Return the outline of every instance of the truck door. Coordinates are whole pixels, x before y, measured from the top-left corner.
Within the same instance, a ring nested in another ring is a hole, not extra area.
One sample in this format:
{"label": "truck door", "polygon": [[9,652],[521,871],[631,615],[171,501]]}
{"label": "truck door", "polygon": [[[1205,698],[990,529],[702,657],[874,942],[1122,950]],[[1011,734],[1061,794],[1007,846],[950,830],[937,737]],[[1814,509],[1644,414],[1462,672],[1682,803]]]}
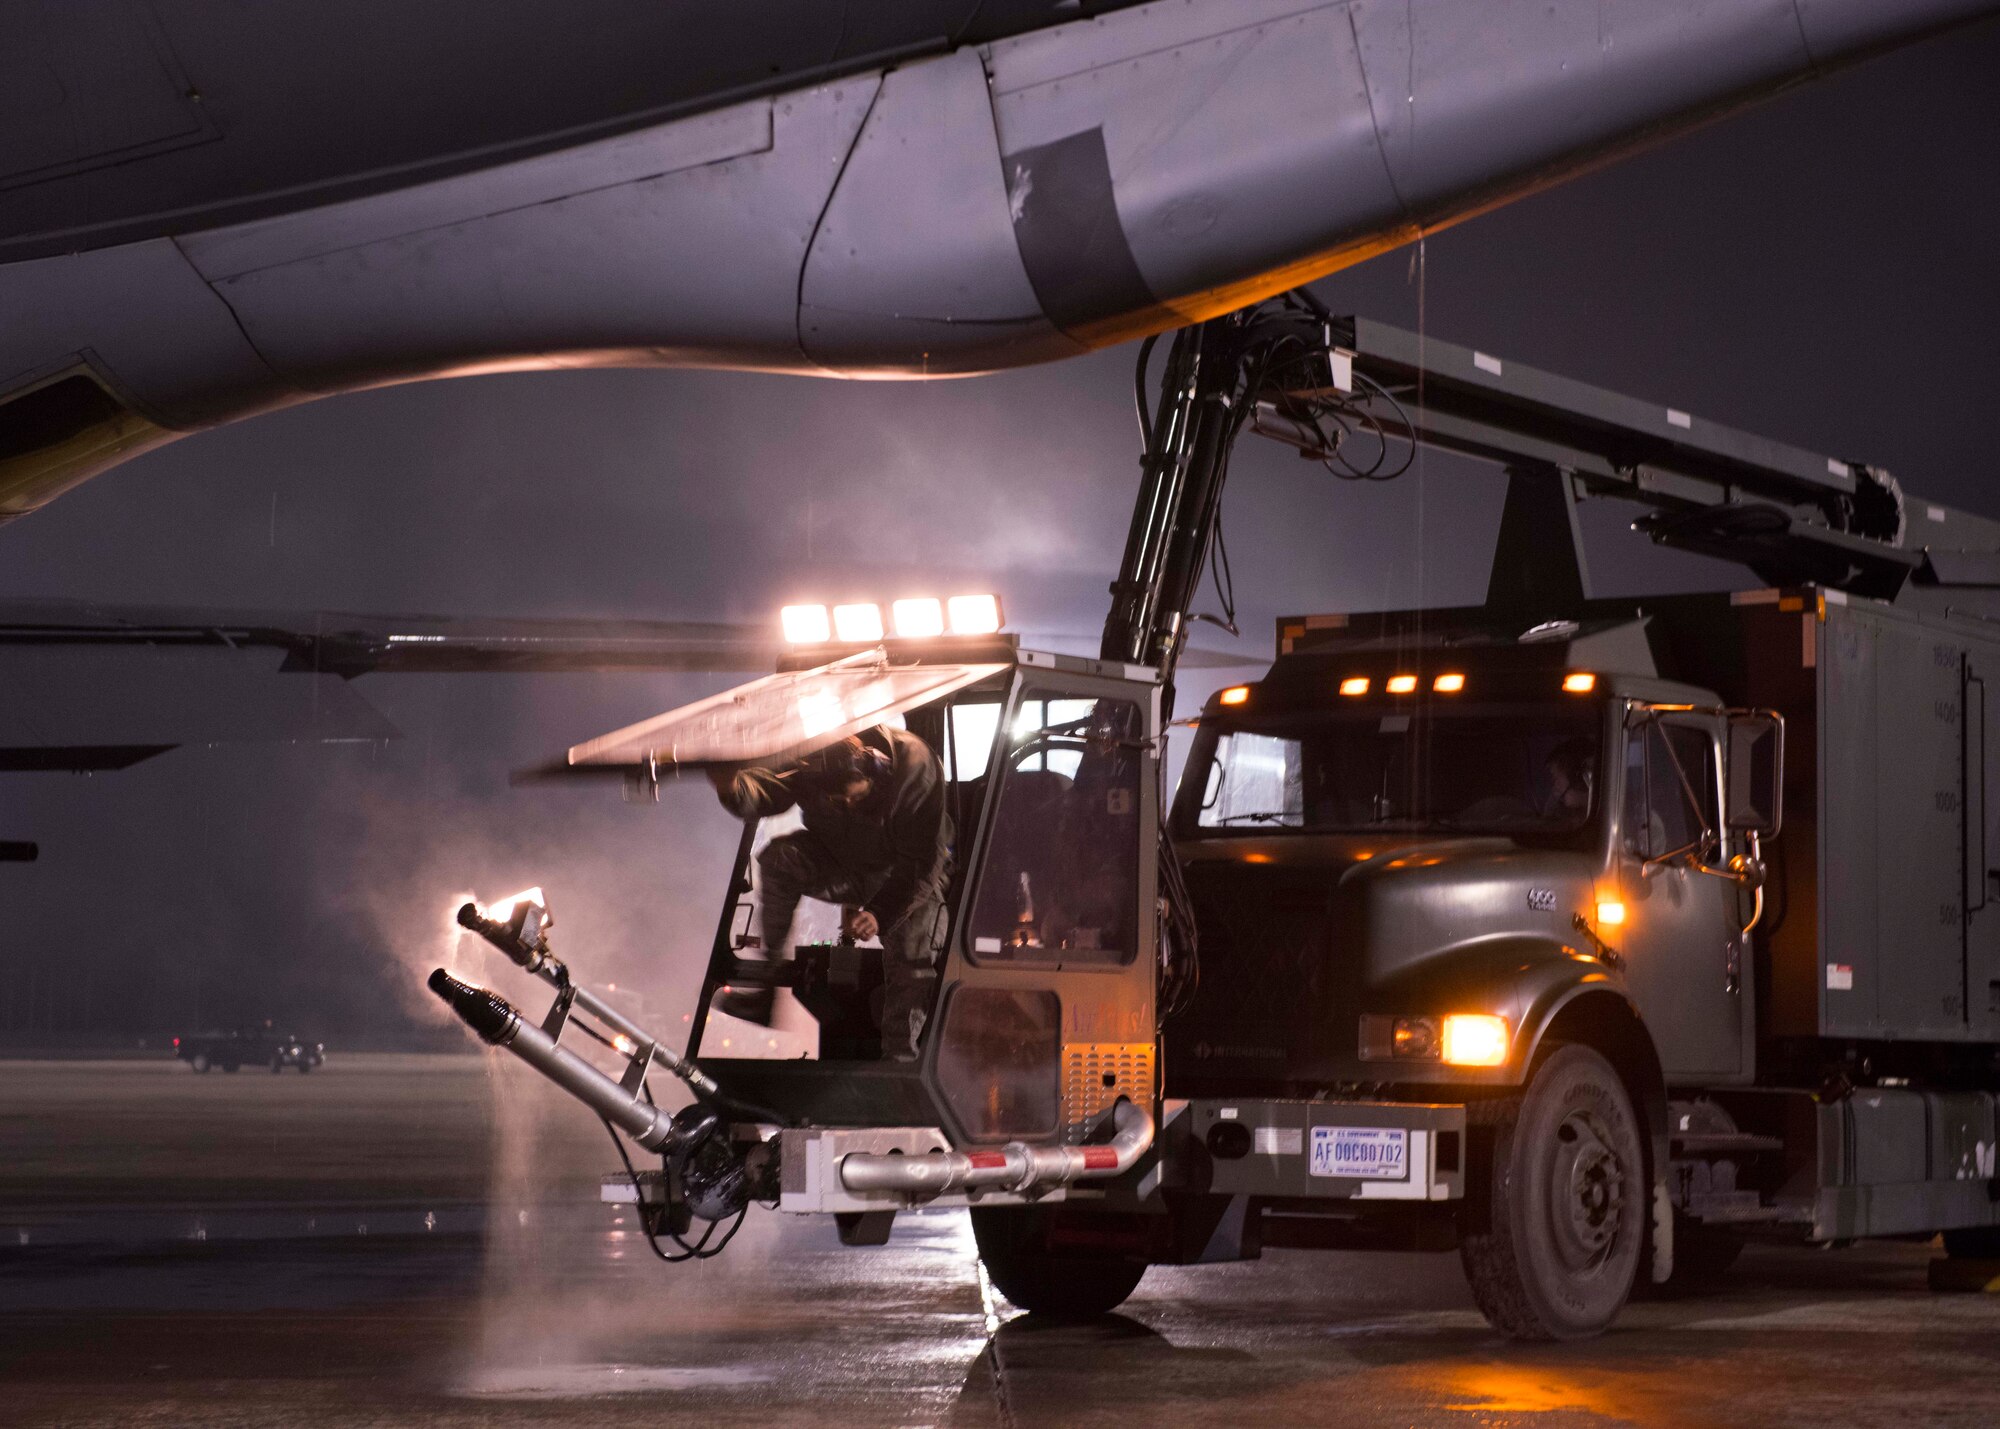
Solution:
{"label": "truck door", "polygon": [[1624,956],[1626,981],[1657,1045],[1669,1081],[1729,1079],[1744,1073],[1747,971],[1737,882],[1716,872],[1726,860],[1721,809],[1719,718],[1690,712],[1669,712],[1634,704],[1626,724],[1619,825],[1613,847],[1625,913],[1622,935],[1609,938]]}
{"label": "truck door", "polygon": [[1157,686],[1030,670],[1024,673],[1005,718],[992,775],[998,782],[948,966],[934,1074],[960,1143],[983,1144],[1056,1132],[1077,1143],[1121,1095],[1150,1106],[1155,1091],[1155,953],[1157,774],[1151,736],[1157,728]]}

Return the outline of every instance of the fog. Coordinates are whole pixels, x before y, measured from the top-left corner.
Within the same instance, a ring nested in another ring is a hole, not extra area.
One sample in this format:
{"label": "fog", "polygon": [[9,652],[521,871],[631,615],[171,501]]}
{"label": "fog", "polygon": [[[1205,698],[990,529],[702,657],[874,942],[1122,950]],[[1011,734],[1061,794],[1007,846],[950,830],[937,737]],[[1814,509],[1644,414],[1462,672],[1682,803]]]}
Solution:
{"label": "fog", "polygon": [[[0,531],[0,595],[242,607],[766,621],[786,599],[876,598],[987,587],[1004,594],[1012,628],[1093,646],[1138,476],[1129,347],[1035,370],[956,382],[863,384],[728,373],[569,371],[420,384],[335,398],[196,437],[138,459]],[[541,884],[552,899],[562,951],[587,979],[638,988],[663,1029],[687,1007],[711,931],[735,831],[702,784],[669,787],[658,805],[623,803],[614,789],[510,789],[506,775],[575,742],[751,676],[364,676],[357,688],[404,732],[384,745],[186,748],[116,775],[0,775],[0,837],[40,840],[40,863],[0,866],[0,1036],[158,1037],[192,1025],[271,1018],[332,1042],[403,1044],[446,1032],[419,974],[454,956],[445,917],[458,898]],[[1922,496],[2000,516],[2000,479],[1989,446],[2000,245],[2000,31],[1991,28],[1900,54],[1318,284],[1325,302],[1845,458],[1882,463]],[[1225,510],[1247,659],[1268,654],[1277,615],[1476,600],[1485,587],[1503,486],[1488,469],[1428,456],[1394,484],[1355,486],[1246,437]],[[1585,514],[1598,593],[1753,584],[1734,569],[1657,551],[1623,530],[1634,512],[1603,504]],[[1184,705],[1228,674],[1193,670]]]}

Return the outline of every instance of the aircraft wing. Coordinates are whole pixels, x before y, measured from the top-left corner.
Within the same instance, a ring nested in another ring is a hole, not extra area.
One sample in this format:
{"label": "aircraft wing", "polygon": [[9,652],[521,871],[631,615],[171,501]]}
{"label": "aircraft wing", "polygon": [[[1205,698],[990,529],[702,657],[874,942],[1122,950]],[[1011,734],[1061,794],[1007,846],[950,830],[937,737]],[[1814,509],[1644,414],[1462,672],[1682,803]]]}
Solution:
{"label": "aircraft wing", "polygon": [[743,671],[771,668],[778,643],[758,627],[696,622],[470,618],[323,612],[229,611],[18,600],[0,602],[0,712],[0,772],[120,770],[184,744],[371,741],[396,737],[396,728],[349,682],[363,674],[546,673],[625,671]]}
{"label": "aircraft wing", "polygon": [[278,0],[223,9],[197,0],[12,0],[0,21],[0,520],[25,513],[110,464],[194,430],[363,385],[488,371],[591,365],[699,366],[926,379],[1042,362],[1220,313],[1335,270],[1864,55],[2000,10],[1998,0],[1171,0],[689,0],[377,4],[359,0]]}

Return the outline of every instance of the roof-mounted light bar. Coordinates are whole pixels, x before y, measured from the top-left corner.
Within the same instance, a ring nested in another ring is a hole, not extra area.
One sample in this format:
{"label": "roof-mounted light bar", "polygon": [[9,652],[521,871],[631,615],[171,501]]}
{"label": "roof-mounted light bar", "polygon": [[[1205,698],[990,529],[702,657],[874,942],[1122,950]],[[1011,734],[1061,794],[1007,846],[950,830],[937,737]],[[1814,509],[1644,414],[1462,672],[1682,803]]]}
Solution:
{"label": "roof-mounted light bar", "polygon": [[1005,618],[997,594],[967,594],[941,599],[937,597],[914,597],[895,600],[887,604],[868,602],[787,605],[781,610],[781,628],[785,641],[790,645],[840,644],[872,644],[892,635],[899,640],[994,635],[1001,631]]}

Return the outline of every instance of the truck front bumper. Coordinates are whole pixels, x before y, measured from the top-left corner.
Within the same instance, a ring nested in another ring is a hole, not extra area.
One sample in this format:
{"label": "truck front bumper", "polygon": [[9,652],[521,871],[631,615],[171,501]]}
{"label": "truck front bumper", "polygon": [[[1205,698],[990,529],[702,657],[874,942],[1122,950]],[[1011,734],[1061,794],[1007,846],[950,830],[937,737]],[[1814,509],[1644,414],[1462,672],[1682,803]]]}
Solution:
{"label": "truck front bumper", "polygon": [[1464,1197],[1466,1108],[1461,1105],[1216,1098],[1191,1101],[1187,1125],[1193,1159],[1206,1165],[1207,1184],[1199,1188],[1214,1194],[1335,1200],[1448,1201]]}

